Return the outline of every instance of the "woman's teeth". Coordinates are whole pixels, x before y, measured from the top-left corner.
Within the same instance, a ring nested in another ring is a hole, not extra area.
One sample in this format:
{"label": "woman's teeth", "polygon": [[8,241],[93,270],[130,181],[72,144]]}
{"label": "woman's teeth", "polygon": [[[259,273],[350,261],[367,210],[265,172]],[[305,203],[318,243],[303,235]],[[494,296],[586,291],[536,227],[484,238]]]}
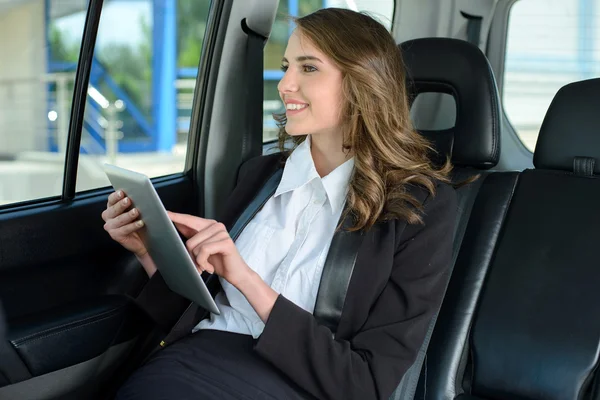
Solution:
{"label": "woman's teeth", "polygon": [[297,110],[305,108],[309,105],[307,104],[302,104],[292,103],[288,103],[290,104],[286,104],[286,109],[289,110]]}

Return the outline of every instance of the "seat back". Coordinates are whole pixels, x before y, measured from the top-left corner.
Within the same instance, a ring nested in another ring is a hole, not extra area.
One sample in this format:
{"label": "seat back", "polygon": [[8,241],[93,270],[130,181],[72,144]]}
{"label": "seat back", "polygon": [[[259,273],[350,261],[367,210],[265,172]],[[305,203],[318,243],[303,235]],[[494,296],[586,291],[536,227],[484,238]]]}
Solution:
{"label": "seat back", "polygon": [[448,38],[424,38],[407,41],[400,45],[408,76],[408,87],[412,103],[421,93],[441,93],[451,95],[455,102],[455,122],[453,127],[440,130],[420,130],[420,132],[432,142],[439,155],[437,162],[443,162],[449,156],[454,167],[452,178],[454,182],[462,182],[476,175],[482,176],[475,183],[462,187],[457,191],[459,211],[455,237],[455,256],[459,248],[473,202],[488,170],[496,166],[500,155],[500,130],[501,124],[498,92],[493,72],[486,57],[478,47],[463,40]]}
{"label": "seat back", "polygon": [[425,399],[492,399],[515,398],[540,399],[592,399],[591,383],[596,379],[600,346],[600,319],[595,317],[600,310],[600,296],[596,290],[600,277],[598,242],[600,235],[600,78],[567,85],[558,92],[550,107],[543,123],[534,157],[535,169],[520,173],[493,173],[484,183],[475,204],[428,353]]}

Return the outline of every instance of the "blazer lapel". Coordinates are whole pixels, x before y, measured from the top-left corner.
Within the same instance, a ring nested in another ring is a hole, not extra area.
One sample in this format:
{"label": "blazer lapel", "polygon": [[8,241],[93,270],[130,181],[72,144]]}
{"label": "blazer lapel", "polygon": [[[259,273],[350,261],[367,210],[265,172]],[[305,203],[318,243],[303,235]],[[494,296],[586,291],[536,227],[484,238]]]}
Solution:
{"label": "blazer lapel", "polygon": [[324,266],[316,301],[315,309],[313,314],[320,324],[327,326],[335,336],[342,313],[348,289],[357,258],[358,252],[364,236],[363,231],[357,231],[351,232],[344,230],[352,225],[352,218],[348,217],[344,221],[342,228],[335,233]]}

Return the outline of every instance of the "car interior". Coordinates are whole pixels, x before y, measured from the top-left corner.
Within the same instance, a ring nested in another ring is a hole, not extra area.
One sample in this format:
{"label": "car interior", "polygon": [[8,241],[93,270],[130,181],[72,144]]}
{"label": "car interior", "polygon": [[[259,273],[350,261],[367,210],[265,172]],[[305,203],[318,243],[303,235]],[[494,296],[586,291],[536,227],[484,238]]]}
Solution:
{"label": "car interior", "polygon": [[[600,279],[597,249],[600,232],[600,0],[379,0],[375,1],[313,0],[8,0],[0,3],[0,32],[16,37],[14,44],[0,44],[0,305],[6,327],[0,324],[0,399],[108,399],[176,323],[181,314],[170,316],[167,324],[159,325],[140,306],[148,278],[135,257],[108,237],[100,217],[112,188],[100,173],[104,161],[148,173],[167,210],[213,218],[224,213],[223,204],[235,185],[240,166],[251,158],[277,150],[271,113],[280,111],[276,89],[279,64],[291,29],[287,15],[300,16],[324,7],[343,7],[371,13],[389,27],[404,58],[413,123],[437,151],[434,162],[452,161],[458,201],[453,258],[446,293],[417,357],[390,399],[496,400],[507,399],[599,399],[600,322],[593,317],[600,307],[595,288]],[[141,73],[125,61],[137,57],[147,63]],[[139,40],[135,52],[119,42]],[[199,40],[182,40],[184,33]]]}

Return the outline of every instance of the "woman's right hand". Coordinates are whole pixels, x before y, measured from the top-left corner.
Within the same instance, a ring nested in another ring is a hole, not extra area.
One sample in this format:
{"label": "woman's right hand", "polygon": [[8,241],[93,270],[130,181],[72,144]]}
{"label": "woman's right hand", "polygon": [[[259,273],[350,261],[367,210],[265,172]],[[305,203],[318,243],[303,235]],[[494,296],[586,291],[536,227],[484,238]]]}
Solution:
{"label": "woman's right hand", "polygon": [[102,219],[105,221],[104,228],[109,234],[111,238],[136,255],[136,256],[141,257],[145,255],[147,251],[137,231],[144,226],[143,221],[139,219],[139,211],[135,208],[130,208],[132,204],[130,200],[123,191],[117,191],[109,195],[108,200],[107,207],[102,214]]}

